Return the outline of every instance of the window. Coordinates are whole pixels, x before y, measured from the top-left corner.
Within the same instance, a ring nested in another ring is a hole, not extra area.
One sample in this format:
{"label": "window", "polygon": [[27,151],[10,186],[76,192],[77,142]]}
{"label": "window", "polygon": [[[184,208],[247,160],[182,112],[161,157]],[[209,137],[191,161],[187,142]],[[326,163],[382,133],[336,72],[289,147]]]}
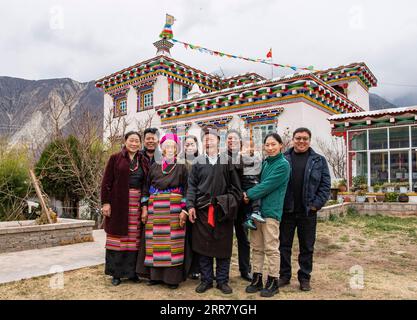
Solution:
{"label": "window", "polygon": [[189,89],[188,87],[176,82],[172,82],[170,85],[170,101],[173,101],[182,99],[186,98],[188,93]]}
{"label": "window", "polygon": [[390,168],[391,182],[408,182],[409,180],[409,152],[408,150],[406,151],[391,151],[390,154]]}
{"label": "window", "polygon": [[413,148],[417,148],[417,126],[412,126],[411,128],[411,132],[412,146]]}
{"label": "window", "polygon": [[153,108],[153,94],[152,90],[149,90],[141,92],[140,97],[140,106],[139,111],[141,111],[151,109]]}
{"label": "window", "polygon": [[255,145],[262,145],[264,141],[266,135],[272,132],[276,132],[276,124],[267,124],[263,125],[257,125],[252,127],[252,136],[255,143]]}
{"label": "window", "polygon": [[367,132],[365,131],[356,131],[352,132],[349,132],[349,150],[356,151],[363,150],[367,150]]}
{"label": "window", "polygon": [[370,171],[371,175],[371,185],[380,184],[384,184],[382,183],[388,182],[388,153],[386,152],[378,152],[376,153],[371,153],[370,157],[371,157],[370,161],[371,165]]}
{"label": "window", "polygon": [[417,192],[417,149],[412,151],[412,181],[413,191],[416,192]]}
{"label": "window", "polygon": [[[351,177],[362,176],[366,177],[368,176],[368,172],[367,153],[365,152],[350,152],[349,155],[350,169],[352,174],[350,175]],[[350,181],[350,185],[352,185],[352,181]]]}
{"label": "window", "polygon": [[409,127],[407,126],[405,127],[391,128],[389,129],[390,137],[390,149],[397,148],[409,148]]}
{"label": "window", "polygon": [[149,93],[147,93],[143,95],[144,107],[144,109],[148,109],[148,108],[153,106],[153,93],[151,92]]}
{"label": "window", "polygon": [[369,149],[374,150],[383,149],[387,149],[388,147],[387,133],[387,129],[375,129],[373,130],[369,130]]}
{"label": "window", "polygon": [[121,98],[121,99],[116,100],[116,103],[114,112],[114,116],[117,117],[122,116],[127,114],[127,101],[125,98]]}

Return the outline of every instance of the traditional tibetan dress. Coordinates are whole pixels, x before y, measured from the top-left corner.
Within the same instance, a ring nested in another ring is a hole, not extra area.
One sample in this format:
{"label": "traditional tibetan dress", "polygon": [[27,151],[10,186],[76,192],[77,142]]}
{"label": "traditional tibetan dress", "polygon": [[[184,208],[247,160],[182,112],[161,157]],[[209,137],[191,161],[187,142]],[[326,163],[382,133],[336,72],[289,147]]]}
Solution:
{"label": "traditional tibetan dress", "polygon": [[178,284],[185,280],[184,259],[186,228],[179,225],[179,216],[182,210],[185,209],[185,201],[184,196],[186,191],[187,179],[187,170],[184,164],[176,163],[167,165],[163,162],[162,164],[154,163],[150,169],[146,186],[143,191],[143,201],[147,201],[148,207],[148,218],[144,229],[142,233],[144,241],[143,245],[140,251],[137,267],[137,272],[140,276],[172,285]]}
{"label": "traditional tibetan dress", "polygon": [[[110,275],[116,278],[132,278],[136,277],[136,267],[138,252],[140,245],[140,205],[141,191],[144,180],[144,172],[140,164],[139,156],[137,154],[132,161],[130,161],[128,179],[129,186],[128,199],[128,212],[122,213],[127,215],[128,227],[127,234],[122,236],[113,234],[107,232],[106,245],[106,253],[105,274]],[[114,219],[116,212],[112,212],[112,217],[109,219]],[[113,202],[118,201],[118,197],[114,197]],[[122,173],[119,177],[121,180]],[[117,214],[120,215],[119,211]]]}

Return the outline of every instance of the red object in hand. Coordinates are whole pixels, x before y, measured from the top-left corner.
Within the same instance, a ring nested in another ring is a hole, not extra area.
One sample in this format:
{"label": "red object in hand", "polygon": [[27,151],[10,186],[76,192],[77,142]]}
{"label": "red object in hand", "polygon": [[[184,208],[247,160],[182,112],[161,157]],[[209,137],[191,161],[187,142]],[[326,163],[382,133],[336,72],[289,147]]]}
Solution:
{"label": "red object in hand", "polygon": [[214,210],[214,208],[213,204],[210,204],[208,210],[208,224],[212,226],[214,229],[215,225]]}

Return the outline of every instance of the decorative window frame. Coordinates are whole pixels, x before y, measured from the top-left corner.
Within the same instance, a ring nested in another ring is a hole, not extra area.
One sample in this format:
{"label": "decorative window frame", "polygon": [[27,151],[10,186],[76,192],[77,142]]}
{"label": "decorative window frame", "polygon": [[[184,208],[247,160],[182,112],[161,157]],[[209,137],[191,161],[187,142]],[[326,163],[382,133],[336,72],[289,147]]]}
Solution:
{"label": "decorative window frame", "polygon": [[[114,98],[113,113],[113,118],[116,118],[127,115],[127,107],[128,109],[127,97],[128,96],[124,95],[116,98]],[[121,106],[124,101],[126,105],[124,113],[123,111],[122,113]]]}
{"label": "decorative window frame", "polygon": [[181,97],[178,99],[185,99],[187,95],[184,92],[184,88],[187,88],[187,93],[191,90],[191,87],[183,82],[177,81],[173,79],[169,78],[168,79],[168,101],[171,102],[175,100],[173,96],[173,88],[175,84],[180,85],[181,87]]}
{"label": "decorative window frame", "polygon": [[[138,90],[137,91],[137,112],[139,112],[149,110],[154,108],[153,103],[153,88],[151,87],[145,87]],[[152,93],[152,105],[150,106],[145,106],[145,95]]]}

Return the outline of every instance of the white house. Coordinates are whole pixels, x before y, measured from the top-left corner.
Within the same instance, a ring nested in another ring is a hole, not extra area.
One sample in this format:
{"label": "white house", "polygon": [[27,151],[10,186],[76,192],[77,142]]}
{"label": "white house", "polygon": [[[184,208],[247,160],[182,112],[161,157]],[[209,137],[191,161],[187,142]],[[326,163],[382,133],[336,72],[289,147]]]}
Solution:
{"label": "white house", "polygon": [[116,131],[122,129],[121,122],[126,122],[128,129],[138,129],[138,125],[156,126],[163,131],[176,130],[180,136],[184,136],[189,132],[196,134],[201,125],[212,123],[223,129],[234,128],[246,128],[252,137],[259,142],[268,132],[275,131],[282,134],[286,130],[292,131],[301,126],[310,128],[315,138],[330,139],[331,129],[328,120],[331,115],[369,111],[369,88],[376,86],[377,80],[365,63],[360,62],[316,72],[304,72],[273,79],[267,79],[255,73],[248,73],[228,78],[222,78],[194,68],[172,58],[169,51],[174,44],[164,39],[154,43],[158,53],[153,57],[97,80],[95,85],[104,90],[104,102],[105,122],[111,122],[105,124],[104,140],[108,139]]}

